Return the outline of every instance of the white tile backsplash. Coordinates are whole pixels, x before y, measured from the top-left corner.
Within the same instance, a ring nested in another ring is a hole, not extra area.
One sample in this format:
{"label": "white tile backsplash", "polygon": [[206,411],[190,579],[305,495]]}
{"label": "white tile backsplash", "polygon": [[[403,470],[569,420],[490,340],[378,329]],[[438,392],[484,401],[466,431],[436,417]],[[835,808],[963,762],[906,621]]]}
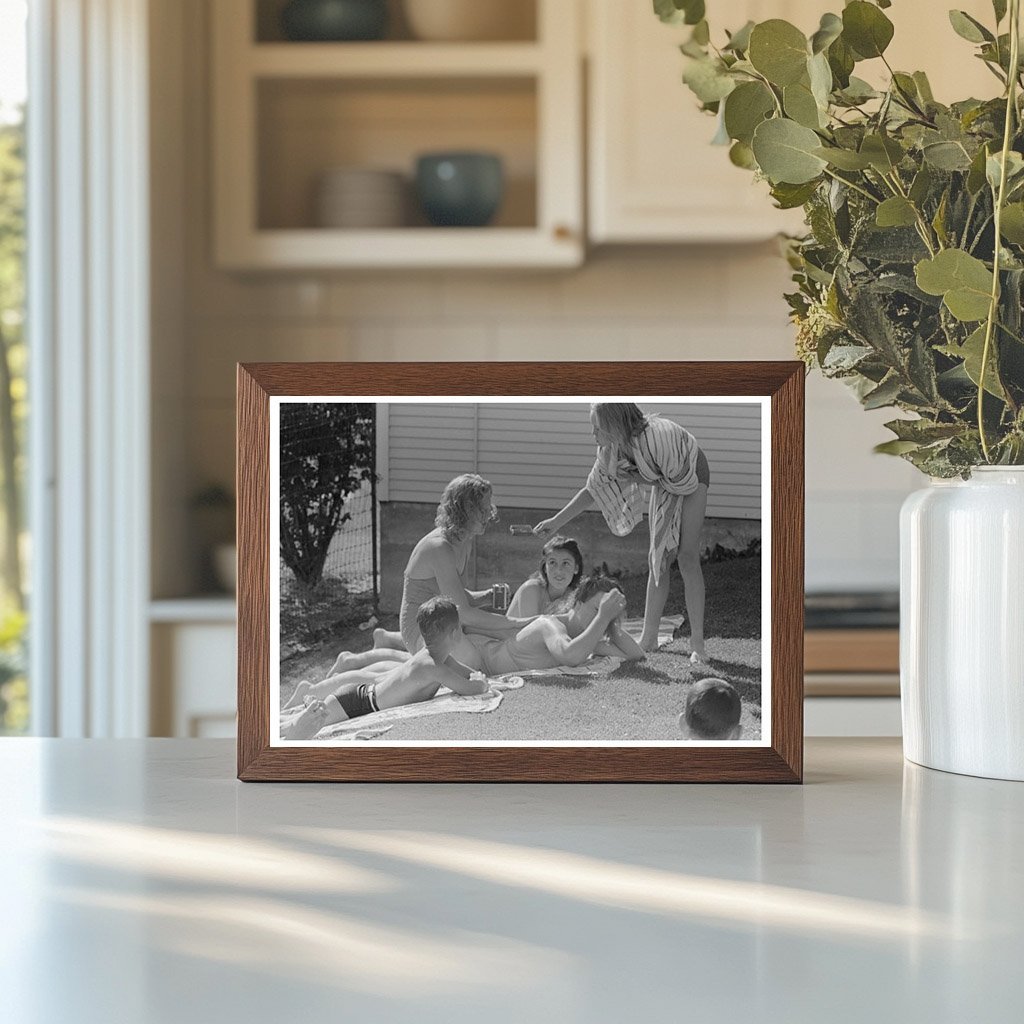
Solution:
{"label": "white tile backsplash", "polygon": [[[714,246],[689,250],[666,249],[601,253],[596,261],[570,273],[397,273],[233,281],[209,268],[191,271],[186,322],[191,371],[186,380],[190,462],[198,484],[231,477],[234,370],[236,360],[527,360],[792,359],[792,334],[780,293],[788,285],[785,265],[767,249]],[[843,384],[812,375],[807,378],[807,587],[820,590],[894,588],[898,580],[898,509],[906,494],[922,482],[914,469],[900,460],[872,454],[872,446],[885,439],[890,410],[866,414]]]}

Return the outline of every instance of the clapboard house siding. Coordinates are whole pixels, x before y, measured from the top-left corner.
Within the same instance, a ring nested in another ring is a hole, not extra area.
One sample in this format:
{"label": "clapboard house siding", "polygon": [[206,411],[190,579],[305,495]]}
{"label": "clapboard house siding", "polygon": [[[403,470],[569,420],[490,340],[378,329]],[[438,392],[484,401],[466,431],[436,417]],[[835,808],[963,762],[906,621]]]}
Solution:
{"label": "clapboard house siding", "polygon": [[[582,487],[596,453],[586,405],[570,403],[537,405],[528,403],[464,404],[390,403],[382,419],[387,435],[381,454],[386,456],[387,500],[436,503],[447,481],[461,472],[477,472],[492,482],[498,504],[503,507],[558,510]],[[646,412],[657,411],[692,431],[707,455],[712,476],[707,515],[721,518],[759,519],[761,515],[761,406],[738,403],[689,404],[678,403],[657,407],[642,405]]]}

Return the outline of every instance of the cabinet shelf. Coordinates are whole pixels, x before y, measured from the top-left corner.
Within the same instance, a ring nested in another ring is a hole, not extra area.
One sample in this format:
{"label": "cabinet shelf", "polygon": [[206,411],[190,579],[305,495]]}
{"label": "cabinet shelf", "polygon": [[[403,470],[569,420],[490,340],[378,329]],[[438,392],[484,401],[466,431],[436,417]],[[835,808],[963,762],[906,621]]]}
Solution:
{"label": "cabinet shelf", "polygon": [[[217,265],[234,270],[430,267],[569,267],[581,264],[584,255],[582,127],[582,77],[578,7],[563,0],[536,0],[537,32],[526,41],[435,43],[401,39],[360,43],[286,43],[256,31],[256,16],[274,13],[270,0],[261,7],[252,0],[220,0],[212,6],[214,107],[211,121],[214,183],[213,240]],[[496,153],[503,162],[505,194],[492,226],[467,230],[427,227],[424,212],[404,194],[401,216],[381,216],[378,222],[398,221],[402,226],[354,230],[329,227],[318,201],[326,174],[355,167],[403,175],[408,194],[420,154],[455,150]]]}
{"label": "cabinet shelf", "polygon": [[414,228],[364,231],[323,229],[267,230],[253,232],[237,250],[223,249],[221,263],[228,268],[244,269],[259,266],[286,269],[314,269],[319,267],[356,268],[366,267],[409,268],[441,265],[454,268],[497,267],[523,268],[538,267],[570,267],[578,264],[580,239],[566,230],[544,238],[533,228]]}
{"label": "cabinet shelf", "polygon": [[487,76],[516,76],[537,75],[542,71],[544,54],[542,49],[535,43],[434,44],[410,41],[375,43],[266,43],[250,46],[242,61],[254,78],[381,78]]}

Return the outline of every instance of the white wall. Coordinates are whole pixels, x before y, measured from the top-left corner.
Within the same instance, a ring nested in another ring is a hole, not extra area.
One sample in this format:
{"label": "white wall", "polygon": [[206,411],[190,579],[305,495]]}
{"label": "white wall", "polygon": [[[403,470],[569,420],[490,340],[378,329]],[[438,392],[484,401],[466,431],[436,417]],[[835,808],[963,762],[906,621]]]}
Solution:
{"label": "white wall", "polygon": [[[184,0],[184,96],[179,172],[185,204],[183,358],[186,365],[179,409],[189,490],[211,481],[231,482],[234,470],[234,365],[236,361],[335,359],[377,360],[486,359],[531,360],[792,359],[792,336],[781,295],[787,286],[788,270],[771,245],[652,248],[594,252],[585,267],[573,272],[511,273],[424,272],[238,276],[216,272],[210,263],[205,0]],[[871,454],[872,445],[885,438],[885,413],[865,414],[840,384],[808,379],[807,462],[807,580],[809,589],[897,586],[897,509],[918,480],[915,470],[896,460]],[[161,542],[161,524],[187,515],[185,494],[180,508],[157,509],[156,544]],[[174,124],[154,123],[154,132],[175,130]]]}
{"label": "white wall", "polygon": [[[595,447],[585,405],[565,403],[386,403],[386,464],[377,468],[386,478],[386,500],[435,503],[444,485],[459,472],[478,472],[492,483],[501,506],[557,510],[567,503],[581,486],[593,462]],[[712,482],[706,514],[712,518],[761,519],[761,406],[755,403],[641,403],[646,412],[656,412],[684,426],[696,436],[709,461]]]}

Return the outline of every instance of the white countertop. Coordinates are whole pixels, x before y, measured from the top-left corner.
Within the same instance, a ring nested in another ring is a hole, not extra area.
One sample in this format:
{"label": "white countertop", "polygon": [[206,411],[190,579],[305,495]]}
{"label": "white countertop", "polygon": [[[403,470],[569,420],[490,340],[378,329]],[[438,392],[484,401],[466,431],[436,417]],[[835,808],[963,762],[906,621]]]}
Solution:
{"label": "white countertop", "polygon": [[8,1024],[316,1021],[417,1022],[741,1022],[998,1022],[1019,1020],[1024,999],[1024,785],[948,775],[902,763],[898,740],[808,740],[806,786],[244,785],[234,781],[234,745],[227,741],[0,740],[0,1001]]}

